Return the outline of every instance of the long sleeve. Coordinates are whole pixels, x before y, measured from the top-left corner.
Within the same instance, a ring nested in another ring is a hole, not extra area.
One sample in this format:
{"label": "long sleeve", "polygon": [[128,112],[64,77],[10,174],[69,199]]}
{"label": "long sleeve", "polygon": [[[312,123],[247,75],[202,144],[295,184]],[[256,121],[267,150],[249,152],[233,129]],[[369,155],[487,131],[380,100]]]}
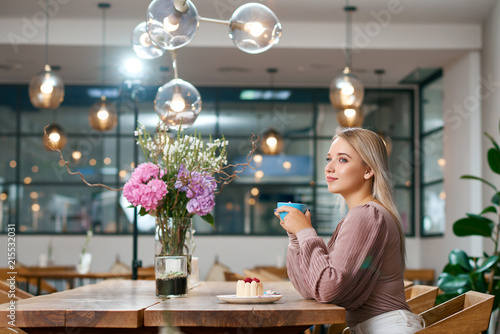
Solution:
{"label": "long sleeve", "polygon": [[[305,281],[301,272],[299,261],[300,257],[300,249],[297,237],[293,234],[289,234],[289,239],[290,241],[287,252],[287,274],[295,288],[305,299],[314,299],[314,297],[309,291]],[[309,230],[315,230],[310,228]]]}
{"label": "long sleeve", "polygon": [[384,246],[387,238],[387,228],[382,213],[372,206],[368,205],[363,205],[350,210],[337,234],[334,244],[327,246],[321,238],[317,236],[313,229],[305,229],[298,232],[296,236],[299,244],[298,249],[291,244],[288,251],[290,257],[286,263],[292,265],[290,272],[292,281],[294,285],[304,297],[311,296],[319,302],[331,302],[350,309],[355,309],[361,306],[368,298],[376,285],[380,272]]}

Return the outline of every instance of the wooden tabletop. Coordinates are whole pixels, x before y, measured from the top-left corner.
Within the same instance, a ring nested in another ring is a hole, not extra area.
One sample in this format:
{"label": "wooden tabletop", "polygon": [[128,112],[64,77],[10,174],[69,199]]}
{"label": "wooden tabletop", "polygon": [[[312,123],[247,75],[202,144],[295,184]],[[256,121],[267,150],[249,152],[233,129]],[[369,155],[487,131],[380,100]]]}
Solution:
{"label": "wooden tabletop", "polygon": [[[216,296],[223,294],[235,294],[236,282],[200,282],[199,286],[189,291],[186,298],[158,299],[155,295],[155,281],[147,280],[107,280],[96,284],[92,284],[66,291],[16,301],[16,327],[29,329],[29,333],[42,333],[57,332],[62,327],[76,329],[81,333],[107,333],[114,328],[115,332],[124,333],[136,332],[134,328],[143,333],[157,333],[157,327],[169,325],[182,327],[183,333],[241,333],[242,329],[251,329],[253,333],[298,333],[313,324],[340,323],[345,321],[345,310],[335,305],[319,303],[313,300],[304,300],[295,290],[290,282],[266,282],[264,286],[265,290],[275,290],[284,296],[279,301],[269,304],[229,304],[220,301]],[[1,304],[0,309],[0,328],[8,325],[8,304]]]}
{"label": "wooden tabletop", "polygon": [[321,304],[314,300],[306,300],[295,290],[290,282],[264,282],[264,290],[275,290],[284,296],[279,301],[268,304],[231,304],[220,301],[216,295],[235,295],[236,282],[201,282],[199,286],[189,292],[187,298],[168,299],[146,309],[144,313],[144,326],[160,326],[167,325],[166,319],[169,319],[169,324],[173,326],[188,327],[205,327],[205,333],[209,327],[239,328],[241,333],[241,328],[310,326],[314,324],[341,323],[345,322],[345,309],[332,304]]}

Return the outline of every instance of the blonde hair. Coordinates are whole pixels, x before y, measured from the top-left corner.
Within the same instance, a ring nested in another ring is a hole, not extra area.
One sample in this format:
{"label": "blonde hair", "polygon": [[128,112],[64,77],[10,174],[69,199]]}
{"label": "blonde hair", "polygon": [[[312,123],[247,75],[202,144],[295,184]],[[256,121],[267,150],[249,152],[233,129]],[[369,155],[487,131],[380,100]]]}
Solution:
{"label": "blonde hair", "polygon": [[405,263],[405,238],[401,222],[401,218],[394,203],[393,188],[389,167],[387,150],[384,142],[379,135],[367,129],[359,128],[338,128],[332,141],[338,138],[342,138],[353,147],[355,151],[359,154],[363,161],[373,172],[372,194],[373,198],[381,202],[382,204],[396,220],[401,240],[400,249],[404,266]]}

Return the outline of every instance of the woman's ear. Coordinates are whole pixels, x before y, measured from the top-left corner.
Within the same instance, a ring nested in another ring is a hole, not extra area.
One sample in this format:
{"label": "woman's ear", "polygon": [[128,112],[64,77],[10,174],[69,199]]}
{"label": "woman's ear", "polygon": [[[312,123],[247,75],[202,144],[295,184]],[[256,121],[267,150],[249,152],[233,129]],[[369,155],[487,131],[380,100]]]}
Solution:
{"label": "woman's ear", "polygon": [[374,173],[372,169],[368,167],[366,171],[365,170],[364,178],[367,180],[373,177]]}

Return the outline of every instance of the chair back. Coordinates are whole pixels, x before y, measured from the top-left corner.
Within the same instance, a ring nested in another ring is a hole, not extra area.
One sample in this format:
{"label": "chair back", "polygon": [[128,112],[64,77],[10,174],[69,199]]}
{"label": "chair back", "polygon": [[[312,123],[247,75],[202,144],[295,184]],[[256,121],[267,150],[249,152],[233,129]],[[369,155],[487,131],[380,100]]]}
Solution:
{"label": "chair back", "polygon": [[225,271],[224,273],[225,277],[225,281],[234,281],[243,280],[244,278],[244,277],[236,273],[231,272],[229,271]]}
{"label": "chair back", "polygon": [[424,319],[426,327],[416,333],[422,334],[471,333],[480,333],[488,328],[494,299],[493,295],[486,294],[474,291],[469,291],[461,295],[446,302],[432,308],[420,314]]}
{"label": "chair back", "polygon": [[405,294],[406,300],[412,312],[416,314],[419,314],[431,308],[435,305],[436,298],[438,293],[438,287],[425,285],[415,285],[405,289]]}
{"label": "chair back", "polygon": [[[33,297],[33,295],[23,290],[22,290],[16,286],[14,294],[15,294],[15,300],[23,299]],[[10,284],[7,283],[3,281],[0,281],[0,291],[5,292],[7,295],[13,293],[11,292],[12,290]]]}

